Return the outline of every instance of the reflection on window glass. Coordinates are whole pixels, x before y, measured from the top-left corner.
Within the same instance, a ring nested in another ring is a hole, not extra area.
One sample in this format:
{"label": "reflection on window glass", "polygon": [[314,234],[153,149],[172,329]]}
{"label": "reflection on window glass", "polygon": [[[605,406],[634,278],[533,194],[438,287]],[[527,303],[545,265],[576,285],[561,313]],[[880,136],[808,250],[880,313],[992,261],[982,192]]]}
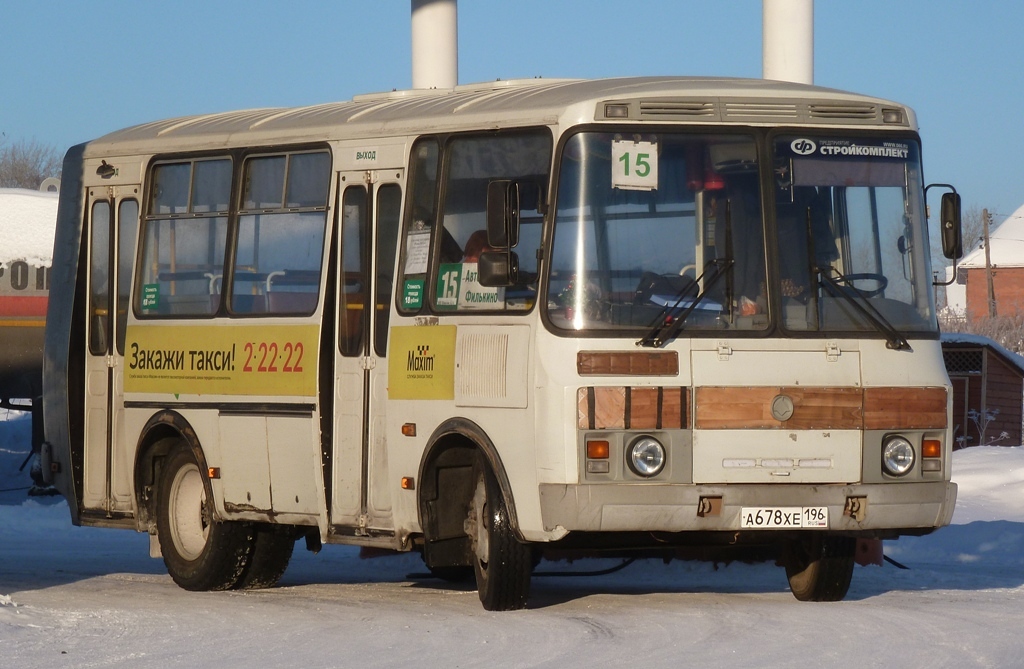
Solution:
{"label": "reflection on window glass", "polygon": [[768,325],[766,265],[757,153],[754,138],[743,135],[658,134],[624,137],[608,133],[581,133],[570,138],[563,151],[546,306],[551,323],[559,329],[576,331],[631,330],[641,334],[683,315],[691,307],[682,330],[764,330]]}
{"label": "reflection on window glass", "polygon": [[917,143],[913,141],[870,138],[788,136],[779,138],[775,142],[776,210],[780,256],[781,289],[784,327],[791,330],[808,330],[878,332],[878,319],[903,332],[936,330]]}
{"label": "reflection on window glass", "polygon": [[246,161],[244,168],[245,193],[243,199],[243,212],[239,218],[237,244],[231,283],[230,313],[242,315],[275,314],[310,314],[315,311],[318,301],[326,223],[326,209],[330,171],[330,155],[324,152],[257,157]]}

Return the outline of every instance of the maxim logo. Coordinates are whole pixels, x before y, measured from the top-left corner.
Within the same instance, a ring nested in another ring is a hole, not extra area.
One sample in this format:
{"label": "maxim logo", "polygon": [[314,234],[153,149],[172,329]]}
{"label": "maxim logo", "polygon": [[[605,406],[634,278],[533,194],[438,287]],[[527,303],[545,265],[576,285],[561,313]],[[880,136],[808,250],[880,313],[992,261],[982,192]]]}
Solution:
{"label": "maxim logo", "polygon": [[407,365],[407,371],[412,372],[432,372],[434,369],[434,356],[430,352],[429,345],[420,345],[414,350],[410,350],[408,354]]}

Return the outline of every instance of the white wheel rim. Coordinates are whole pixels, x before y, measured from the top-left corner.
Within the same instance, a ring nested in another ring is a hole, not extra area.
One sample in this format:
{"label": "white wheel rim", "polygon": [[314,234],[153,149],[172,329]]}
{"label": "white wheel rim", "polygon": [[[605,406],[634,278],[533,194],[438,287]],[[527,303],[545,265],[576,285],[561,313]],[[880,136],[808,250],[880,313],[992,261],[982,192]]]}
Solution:
{"label": "white wheel rim", "polygon": [[192,463],[177,471],[171,485],[169,497],[169,521],[173,543],[180,556],[190,561],[197,559],[202,553],[206,546],[209,534],[209,522],[205,510],[206,497],[204,484],[198,467]]}
{"label": "white wheel rim", "polygon": [[486,566],[489,559],[489,535],[486,524],[487,505],[485,480],[482,476],[478,481],[471,504],[471,510],[470,535],[473,549],[476,556],[482,565]]}

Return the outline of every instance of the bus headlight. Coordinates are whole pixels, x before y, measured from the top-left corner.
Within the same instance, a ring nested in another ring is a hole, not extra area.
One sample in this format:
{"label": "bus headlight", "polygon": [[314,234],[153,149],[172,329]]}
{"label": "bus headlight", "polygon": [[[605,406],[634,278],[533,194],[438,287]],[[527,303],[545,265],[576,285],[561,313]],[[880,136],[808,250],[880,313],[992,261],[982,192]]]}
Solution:
{"label": "bus headlight", "polygon": [[906,438],[899,436],[891,436],[884,441],[882,451],[882,465],[885,472],[893,476],[902,476],[909,472],[913,466],[916,458],[913,446]]}
{"label": "bus headlight", "polygon": [[646,477],[653,477],[663,470],[666,458],[665,449],[658,440],[650,436],[641,436],[632,442],[627,451],[627,463],[629,467],[635,474]]}

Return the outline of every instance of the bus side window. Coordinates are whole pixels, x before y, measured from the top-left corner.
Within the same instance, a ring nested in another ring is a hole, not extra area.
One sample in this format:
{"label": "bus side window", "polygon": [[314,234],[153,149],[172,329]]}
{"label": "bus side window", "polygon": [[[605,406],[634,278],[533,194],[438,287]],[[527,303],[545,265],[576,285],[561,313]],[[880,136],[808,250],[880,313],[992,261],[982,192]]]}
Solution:
{"label": "bus side window", "polygon": [[[445,199],[441,213],[444,234],[439,244],[439,267],[433,306],[437,311],[465,311],[528,310],[536,300],[537,252],[540,242],[542,195],[548,179],[552,142],[548,130],[528,130],[499,134],[455,136],[446,145]],[[515,180],[526,195],[521,201],[518,242],[512,250],[519,258],[520,280],[517,285],[504,288],[484,286],[479,283],[478,264],[480,252],[487,249],[486,220],[488,189],[490,182],[499,179]]]}
{"label": "bus side window", "polygon": [[118,260],[116,306],[116,346],[119,354],[124,355],[126,325],[130,306],[129,301],[132,273],[135,258],[134,245],[139,219],[139,202],[134,199],[125,199],[118,206],[118,221],[117,256]]}
{"label": "bus side window", "polygon": [[90,251],[91,256],[90,271],[90,329],[89,344],[90,352],[95,355],[102,355],[108,352],[110,299],[109,288],[109,249],[111,229],[110,206],[106,200],[94,202],[91,214],[90,229],[91,234]]}
{"label": "bus side window", "polygon": [[341,210],[341,284],[339,294],[339,346],[342,354],[349,357],[362,355],[366,313],[367,273],[364,264],[363,246],[366,229],[366,189],[362,186],[350,186],[343,192]]}
{"label": "bus side window", "polygon": [[239,220],[230,305],[230,312],[242,315],[308,315],[314,312],[318,303],[327,215],[326,210],[331,164],[330,154],[324,151],[253,157],[246,161],[244,171],[245,188]]}
{"label": "bus side window", "polygon": [[374,348],[377,355],[384,357],[386,353],[389,319],[393,293],[395,258],[400,221],[401,187],[396,184],[385,184],[377,190],[376,223],[375,288],[375,317]]}
{"label": "bus side window", "polygon": [[426,281],[430,260],[431,239],[436,217],[436,189],[438,178],[438,166],[439,152],[437,140],[433,138],[425,138],[417,141],[412,150],[410,164],[409,191],[400,269],[400,296],[398,306],[400,312],[411,314],[419,312],[425,304]]}
{"label": "bus side window", "polygon": [[157,164],[152,171],[150,193],[142,234],[142,252],[138,286],[136,292],[136,308],[140,315],[212,316],[219,307],[219,284],[210,278],[223,274],[232,173],[232,160],[225,158],[200,159]]}

